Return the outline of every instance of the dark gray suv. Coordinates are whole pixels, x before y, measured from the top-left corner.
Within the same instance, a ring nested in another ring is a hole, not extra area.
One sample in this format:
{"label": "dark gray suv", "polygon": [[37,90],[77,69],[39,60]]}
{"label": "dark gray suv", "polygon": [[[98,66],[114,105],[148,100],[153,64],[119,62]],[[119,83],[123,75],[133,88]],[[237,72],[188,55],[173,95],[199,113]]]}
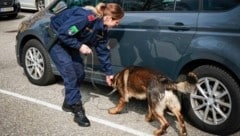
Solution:
{"label": "dark gray suv", "polygon": [[[18,63],[24,70],[29,81],[38,85],[46,85],[55,82],[55,75],[60,75],[51,60],[45,47],[49,41],[44,41],[45,26],[49,21],[49,17],[54,15],[68,7],[76,6],[93,5],[99,2],[115,2],[120,4],[125,9],[126,14],[119,27],[110,30],[110,38],[109,45],[111,48],[111,56],[114,72],[117,72],[130,65],[134,65],[150,67],[160,71],[175,80],[182,80],[189,71],[193,71],[197,73],[199,77],[199,85],[197,90],[188,96],[184,95],[179,95],[182,101],[184,115],[194,125],[200,129],[214,134],[223,135],[228,135],[240,130],[240,60],[240,5],[238,0],[55,0],[52,4],[43,11],[37,13],[29,19],[22,22],[17,35],[16,52]],[[86,63],[87,80],[103,84],[105,80],[101,69],[97,60],[89,56]]]}

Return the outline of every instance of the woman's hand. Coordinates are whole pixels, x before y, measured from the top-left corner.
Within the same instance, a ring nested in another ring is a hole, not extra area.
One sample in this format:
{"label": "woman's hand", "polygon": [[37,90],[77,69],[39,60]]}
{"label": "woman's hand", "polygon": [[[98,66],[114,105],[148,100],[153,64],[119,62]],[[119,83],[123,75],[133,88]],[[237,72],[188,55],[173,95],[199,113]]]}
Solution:
{"label": "woman's hand", "polygon": [[107,75],[106,77],[106,81],[108,85],[108,86],[112,86],[112,80],[114,76],[112,75]]}
{"label": "woman's hand", "polygon": [[79,50],[80,52],[81,53],[85,55],[91,54],[92,52],[91,48],[89,48],[86,44],[82,44]]}

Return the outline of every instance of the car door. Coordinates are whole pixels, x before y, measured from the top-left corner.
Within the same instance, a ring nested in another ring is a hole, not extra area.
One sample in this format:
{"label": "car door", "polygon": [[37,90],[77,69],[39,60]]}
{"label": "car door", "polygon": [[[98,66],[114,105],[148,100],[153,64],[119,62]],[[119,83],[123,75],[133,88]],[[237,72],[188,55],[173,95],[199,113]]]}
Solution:
{"label": "car door", "polygon": [[136,0],[122,0],[122,6],[126,12],[124,17],[118,28],[115,28],[110,31],[110,40],[109,44],[112,50],[111,53],[111,57],[114,70],[116,72],[127,66],[132,65],[137,65],[150,67],[159,70],[168,75],[173,77],[174,71],[186,49],[189,45],[196,31],[197,20],[198,14],[198,1],[196,0]]}

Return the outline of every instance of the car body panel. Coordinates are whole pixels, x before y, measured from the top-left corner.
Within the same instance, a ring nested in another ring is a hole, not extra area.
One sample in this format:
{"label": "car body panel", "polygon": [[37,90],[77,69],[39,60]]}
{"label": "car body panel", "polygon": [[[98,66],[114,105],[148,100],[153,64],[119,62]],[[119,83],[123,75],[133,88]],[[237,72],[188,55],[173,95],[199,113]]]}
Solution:
{"label": "car body panel", "polygon": [[[118,29],[113,29],[111,35],[110,33],[112,39],[116,38],[120,45],[112,49],[112,62],[114,66],[120,66],[137,65],[146,66],[160,70],[171,77],[173,77],[172,73],[174,72],[179,60],[180,60],[185,51],[188,47],[193,37],[196,32],[197,18],[198,13],[191,13],[189,14],[185,13],[179,14],[159,13],[142,13],[143,14],[128,13],[124,18],[121,24]],[[170,26],[171,27],[176,27],[175,24],[180,23],[185,25],[180,27],[185,27],[189,30],[184,31],[180,30],[171,30]],[[115,55],[117,51],[119,53],[119,57]],[[132,52],[126,55],[125,51]],[[141,19],[143,21],[137,21]],[[148,61],[149,58],[152,61]],[[116,61],[120,59],[120,62]],[[187,18],[189,19],[182,19]]]}
{"label": "car body panel", "polygon": [[21,8],[22,9],[32,9],[37,10],[36,4],[35,0],[20,0]]}
{"label": "car body panel", "polygon": [[[17,34],[16,39],[17,39],[22,42],[17,42],[16,47],[15,46],[16,50],[17,63],[22,66],[23,65],[21,53],[23,48],[22,46],[28,41],[26,40],[33,38],[38,40],[45,45],[47,44],[44,38],[44,34],[42,29],[44,29],[44,24],[49,22],[50,20],[50,16],[54,15],[47,11],[40,11],[36,13],[32,16],[32,19],[23,21],[25,23],[19,26],[19,29],[27,29],[25,30],[19,30],[22,31],[20,35]],[[51,63],[52,65],[53,73],[57,75],[59,75],[59,73],[54,64],[55,63]],[[50,56],[49,57],[50,59]]]}
{"label": "car body panel", "polygon": [[[238,61],[240,57],[240,54],[236,52],[240,52],[240,37],[240,6],[238,6],[238,7],[228,11],[224,12],[213,13],[209,14],[209,12],[203,12],[199,14],[198,29],[197,33],[194,38],[195,45],[196,51],[200,52],[202,47],[204,51],[208,51],[212,52],[213,56],[217,56],[223,60],[221,61],[219,60],[215,62],[221,62],[221,64],[226,66],[229,69],[235,73],[239,80],[240,78],[240,61]],[[213,58],[215,57],[210,57]]]}
{"label": "car body panel", "polygon": [[[38,10],[37,3],[36,5],[37,0],[19,0],[21,5],[21,9],[37,10]],[[55,0],[44,0],[44,4],[46,8],[48,5],[51,5],[49,4]]]}

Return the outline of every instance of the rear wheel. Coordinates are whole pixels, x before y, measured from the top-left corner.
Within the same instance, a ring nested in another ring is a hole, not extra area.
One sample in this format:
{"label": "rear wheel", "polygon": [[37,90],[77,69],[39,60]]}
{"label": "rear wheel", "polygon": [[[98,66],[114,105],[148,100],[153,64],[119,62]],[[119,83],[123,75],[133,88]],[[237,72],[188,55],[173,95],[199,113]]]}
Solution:
{"label": "rear wheel", "polygon": [[55,82],[55,77],[52,71],[50,60],[49,56],[46,50],[43,46],[38,40],[32,39],[33,40],[29,40],[24,46],[23,51],[23,55],[22,59],[24,71],[27,77],[31,83],[38,85],[47,85]]}
{"label": "rear wheel", "polygon": [[207,65],[203,65],[193,70],[193,72],[197,73],[199,79],[199,83],[196,91],[190,94],[190,96],[184,96],[183,105],[183,111],[188,119],[197,127],[205,131],[216,134],[221,135],[228,135],[233,133],[237,131],[240,127],[240,120],[239,116],[240,110],[240,88],[237,82],[225,71],[215,66]]}

